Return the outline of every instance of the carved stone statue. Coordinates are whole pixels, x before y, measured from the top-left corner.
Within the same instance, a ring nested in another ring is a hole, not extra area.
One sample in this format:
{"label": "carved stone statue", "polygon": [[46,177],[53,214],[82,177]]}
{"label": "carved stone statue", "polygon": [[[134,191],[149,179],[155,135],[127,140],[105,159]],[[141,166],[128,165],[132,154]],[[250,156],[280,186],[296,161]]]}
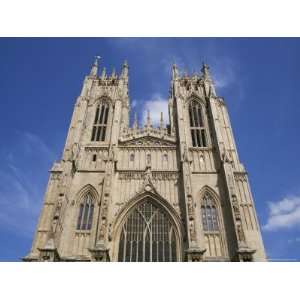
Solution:
{"label": "carved stone statue", "polygon": [[238,223],[237,226],[237,231],[238,239],[240,242],[244,242],[245,241],[245,237],[242,227],[240,223]]}
{"label": "carved stone statue", "polygon": [[72,153],[71,160],[73,160],[73,161],[77,159],[80,151],[80,147],[78,143],[74,143],[72,147]]}

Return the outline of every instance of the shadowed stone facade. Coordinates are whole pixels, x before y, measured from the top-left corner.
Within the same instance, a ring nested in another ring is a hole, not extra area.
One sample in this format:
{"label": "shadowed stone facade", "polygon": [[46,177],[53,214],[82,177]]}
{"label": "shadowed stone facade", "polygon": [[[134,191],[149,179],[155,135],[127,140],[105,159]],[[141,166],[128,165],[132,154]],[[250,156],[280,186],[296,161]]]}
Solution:
{"label": "shadowed stone facade", "polygon": [[153,127],[149,111],[145,126],[139,128],[136,116],[133,126],[129,126],[130,103],[128,93],[128,64],[124,63],[121,73],[108,76],[104,68],[98,77],[98,56],[89,74],[84,81],[82,91],[76,102],[62,157],[52,168],[42,210],[30,253],[25,257],[24,261],[265,261],[266,257],[246,171],[239,159],[224,99],[216,95],[208,66],[204,64],[200,74],[190,76],[179,74],[177,67],[173,64],[169,103],[169,124],[165,127],[162,115],[159,127]]}

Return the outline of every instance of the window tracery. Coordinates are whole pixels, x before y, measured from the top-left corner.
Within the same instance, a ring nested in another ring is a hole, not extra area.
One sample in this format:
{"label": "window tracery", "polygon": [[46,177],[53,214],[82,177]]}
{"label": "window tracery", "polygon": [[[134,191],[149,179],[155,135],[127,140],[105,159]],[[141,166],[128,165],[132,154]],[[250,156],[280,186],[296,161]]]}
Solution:
{"label": "window tracery", "polygon": [[83,202],[80,204],[79,208],[79,212],[78,217],[76,230],[90,230],[92,226],[93,215],[94,211],[94,206],[91,194],[89,192],[84,198]]}
{"label": "window tracery", "polygon": [[220,220],[221,216],[219,215],[218,208],[213,197],[209,193],[205,193],[201,203],[201,209],[202,225],[204,233],[205,240],[207,252],[204,254],[208,257],[220,257],[224,256],[224,251],[223,236],[222,236]]}
{"label": "window tracery", "polygon": [[119,244],[118,260],[125,262],[160,262],[177,261],[177,247],[175,229],[168,215],[149,198],[148,199],[135,207],[129,215],[122,227]]}

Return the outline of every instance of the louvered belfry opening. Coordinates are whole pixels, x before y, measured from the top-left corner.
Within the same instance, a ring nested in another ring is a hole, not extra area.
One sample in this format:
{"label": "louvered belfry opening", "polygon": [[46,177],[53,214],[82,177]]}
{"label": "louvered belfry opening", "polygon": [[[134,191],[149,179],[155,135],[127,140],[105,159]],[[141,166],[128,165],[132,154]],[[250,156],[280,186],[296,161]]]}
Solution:
{"label": "louvered belfry opening", "polygon": [[177,261],[177,238],[174,226],[168,214],[149,197],[144,201],[136,206],[129,214],[122,228],[119,245],[118,260],[122,262],[168,262]]}
{"label": "louvered belfry opening", "polygon": [[98,106],[96,110],[95,118],[93,127],[91,140],[94,141],[105,141],[106,134],[107,128],[108,117],[109,109],[109,104],[105,102],[104,102],[99,105]]}
{"label": "louvered belfry opening", "polygon": [[190,125],[191,131],[192,143],[193,147],[206,147],[207,145],[206,135],[204,123],[202,107],[201,104],[196,101],[192,101],[190,104],[189,109]]}

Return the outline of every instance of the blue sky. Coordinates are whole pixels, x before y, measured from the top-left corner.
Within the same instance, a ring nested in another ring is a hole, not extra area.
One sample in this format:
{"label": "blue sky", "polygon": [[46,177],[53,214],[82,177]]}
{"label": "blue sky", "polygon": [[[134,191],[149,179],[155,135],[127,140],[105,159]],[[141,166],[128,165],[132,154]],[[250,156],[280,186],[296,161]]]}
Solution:
{"label": "blue sky", "polygon": [[127,58],[130,69],[130,96],[133,106],[133,111],[137,111],[141,124],[146,109],[150,107],[155,121],[160,110],[167,112],[166,100],[168,95],[171,65],[174,60],[183,71],[199,72],[203,60],[210,65],[218,95],[224,97],[228,107],[240,157],[248,172],[268,257],[273,260],[300,260],[300,164],[299,159],[300,147],[299,136],[300,94],[299,83],[300,57],[300,39],[277,38],[269,39],[161,38],[81,39],[77,38],[41,39],[20,38],[16,39],[0,38],[0,135],[1,139],[0,150],[0,252],[0,261],[15,261],[28,254],[41,207],[48,178],[48,171],[54,161],[60,158],[76,97],[79,95],[84,77],[89,71],[95,55],[102,56],[100,69],[105,66],[110,74],[114,66],[119,73],[123,61]]}

